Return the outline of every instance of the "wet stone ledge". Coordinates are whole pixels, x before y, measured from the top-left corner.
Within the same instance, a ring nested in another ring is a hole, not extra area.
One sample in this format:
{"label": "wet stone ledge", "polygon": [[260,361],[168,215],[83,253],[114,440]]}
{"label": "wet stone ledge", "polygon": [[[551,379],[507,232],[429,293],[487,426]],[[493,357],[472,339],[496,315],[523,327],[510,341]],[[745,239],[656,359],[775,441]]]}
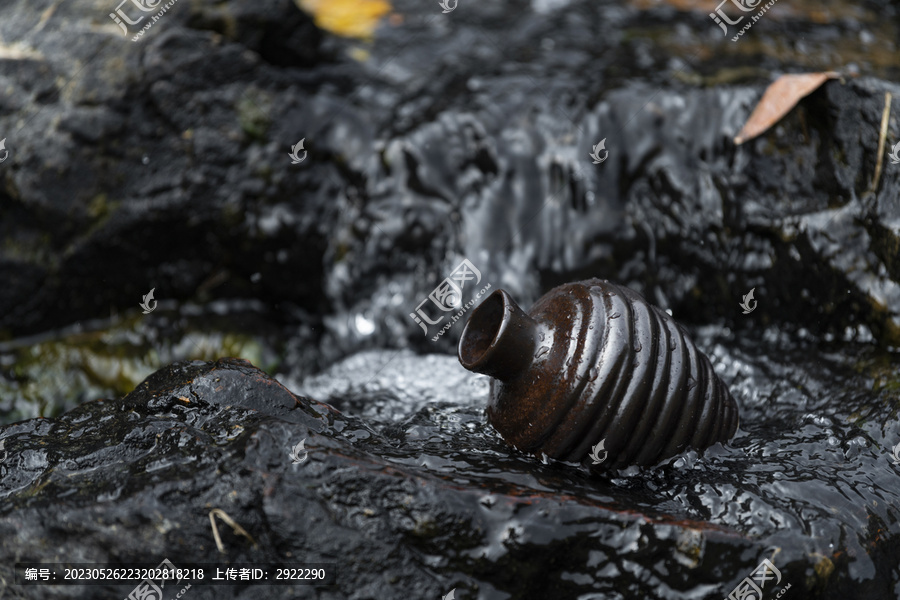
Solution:
{"label": "wet stone ledge", "polygon": [[[631,468],[595,478],[577,466],[541,460],[510,450],[485,422],[486,378],[465,372],[453,357],[378,351],[360,353],[297,385],[310,397],[297,395],[245,361],[180,362],[158,371],[122,399],[88,402],[57,418],[29,420],[0,428],[7,455],[0,472],[0,575],[9,583],[16,561],[119,563],[169,560],[175,563],[336,563],[339,573],[334,587],[194,586],[191,598],[380,598],[439,597],[456,588],[456,598],[637,597],[675,598],[689,591],[701,598],[724,597],[767,558],[796,598],[844,598],[850,589],[874,598],[887,598],[892,586],[900,475],[891,462],[888,434],[900,435],[888,392],[861,385],[883,363],[862,351],[859,365],[783,340],[732,341],[706,329],[694,332],[742,404],[742,429],[729,445],[716,444],[701,456],[691,450],[654,468]],[[129,586],[12,588],[19,598],[125,597]],[[250,535],[254,543],[220,523],[224,555],[217,550],[208,514],[220,508]],[[298,463],[289,455],[305,439],[306,459]],[[823,389],[837,402],[823,402]]]}

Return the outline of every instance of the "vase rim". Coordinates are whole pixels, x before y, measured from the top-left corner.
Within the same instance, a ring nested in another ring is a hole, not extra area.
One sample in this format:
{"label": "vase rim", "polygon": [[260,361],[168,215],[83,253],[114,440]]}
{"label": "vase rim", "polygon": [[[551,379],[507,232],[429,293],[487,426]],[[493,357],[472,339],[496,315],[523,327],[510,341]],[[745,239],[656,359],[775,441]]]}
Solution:
{"label": "vase rim", "polygon": [[488,296],[471,314],[461,336],[458,353],[461,364],[467,369],[480,373],[482,368],[491,361],[496,351],[496,342],[502,335],[509,322],[507,307],[515,303],[504,289],[498,289]]}

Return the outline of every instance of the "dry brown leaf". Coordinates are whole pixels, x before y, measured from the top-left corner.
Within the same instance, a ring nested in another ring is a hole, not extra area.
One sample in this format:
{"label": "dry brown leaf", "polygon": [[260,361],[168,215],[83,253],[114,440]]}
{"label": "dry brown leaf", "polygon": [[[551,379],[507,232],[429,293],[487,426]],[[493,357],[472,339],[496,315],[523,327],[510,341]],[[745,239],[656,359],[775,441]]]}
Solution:
{"label": "dry brown leaf", "polygon": [[734,144],[739,145],[756,137],[765,132],[793,109],[800,100],[817,89],[827,80],[839,78],[841,74],[834,72],[822,72],[802,74],[787,74],[781,76],[769,85],[753,112],[739,133],[734,139]]}

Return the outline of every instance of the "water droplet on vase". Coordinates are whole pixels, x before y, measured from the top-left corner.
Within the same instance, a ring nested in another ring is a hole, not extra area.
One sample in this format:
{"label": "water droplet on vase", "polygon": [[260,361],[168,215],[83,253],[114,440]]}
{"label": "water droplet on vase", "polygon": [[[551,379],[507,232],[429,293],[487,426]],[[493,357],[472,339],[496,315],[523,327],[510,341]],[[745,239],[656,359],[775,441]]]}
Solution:
{"label": "water droplet on vase", "polygon": [[595,367],[589,371],[588,377],[589,381],[593,381],[596,380],[599,375],[599,368]]}
{"label": "water droplet on vase", "polygon": [[642,345],[639,341],[635,343],[634,350],[637,353],[642,351]]}
{"label": "water droplet on vase", "polygon": [[675,340],[676,339],[670,338],[668,342],[668,349],[670,352],[675,350],[677,348],[677,344]]}
{"label": "water droplet on vase", "polygon": [[621,316],[620,313],[616,312],[611,314],[610,314],[608,318],[610,320],[618,318]]}
{"label": "water droplet on vase", "polygon": [[567,359],[565,363],[566,368],[567,367],[571,367],[571,362],[572,364],[573,357],[570,355]]}
{"label": "water droplet on vase", "polygon": [[543,356],[549,352],[550,348],[547,346],[543,346],[541,347],[540,347],[535,356],[535,358],[539,358]]}
{"label": "water droplet on vase", "polygon": [[689,377],[687,383],[687,389],[690,390],[694,388],[697,384],[696,380],[692,377]]}

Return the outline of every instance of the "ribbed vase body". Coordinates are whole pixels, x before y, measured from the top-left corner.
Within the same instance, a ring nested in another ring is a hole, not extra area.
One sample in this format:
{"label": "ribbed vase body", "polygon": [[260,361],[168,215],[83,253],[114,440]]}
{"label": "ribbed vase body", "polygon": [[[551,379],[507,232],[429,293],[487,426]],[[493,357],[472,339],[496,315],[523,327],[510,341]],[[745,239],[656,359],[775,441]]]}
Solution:
{"label": "ribbed vase body", "polygon": [[[581,461],[596,469],[637,465],[653,465],[690,447],[700,449],[733,437],[739,423],[736,403],[708,360],[667,313],[651,305],[632,289],[595,279],[558,286],[539,299],[526,316],[501,289],[474,310],[460,342],[460,359],[468,369],[475,358],[488,365],[472,369],[494,375],[486,416],[507,442],[523,451],[566,461]],[[599,465],[592,449],[602,442],[603,458]],[[490,345],[512,347],[494,349]]]}

